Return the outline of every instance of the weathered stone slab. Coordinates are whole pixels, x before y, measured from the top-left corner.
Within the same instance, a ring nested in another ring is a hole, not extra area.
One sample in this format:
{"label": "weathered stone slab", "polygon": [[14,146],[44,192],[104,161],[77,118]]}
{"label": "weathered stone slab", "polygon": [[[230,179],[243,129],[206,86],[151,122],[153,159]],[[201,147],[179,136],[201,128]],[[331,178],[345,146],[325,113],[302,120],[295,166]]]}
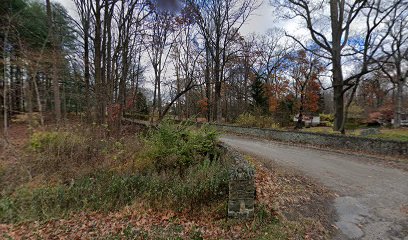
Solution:
{"label": "weathered stone slab", "polygon": [[255,170],[253,166],[239,153],[233,149],[225,145],[220,145],[225,149],[228,160],[230,165],[229,182],[229,189],[228,212],[228,218],[246,219],[254,217],[255,193]]}

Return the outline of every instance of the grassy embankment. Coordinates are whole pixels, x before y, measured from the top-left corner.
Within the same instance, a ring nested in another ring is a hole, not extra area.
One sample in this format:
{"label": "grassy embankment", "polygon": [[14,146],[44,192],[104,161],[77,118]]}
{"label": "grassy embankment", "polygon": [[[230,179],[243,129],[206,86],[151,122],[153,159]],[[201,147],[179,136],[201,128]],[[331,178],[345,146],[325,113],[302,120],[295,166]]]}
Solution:
{"label": "grassy embankment", "polygon": [[[235,124],[239,126],[249,127],[253,127],[269,129],[288,130],[293,130],[295,125],[291,126],[282,127],[275,121],[273,117],[269,116],[256,116],[250,113],[246,113],[241,115],[236,119]],[[364,137],[387,140],[391,140],[408,142],[408,128],[404,128],[404,127],[397,129],[381,127],[379,133],[365,136]],[[322,114],[321,118],[327,126],[325,127],[316,127],[304,128],[300,131],[308,132],[330,134],[336,134],[341,135],[341,133],[333,130],[333,128],[328,126],[333,124],[334,118],[328,114]],[[348,124],[346,127],[346,135],[360,137],[361,130],[368,128],[364,125],[352,124]]]}
{"label": "grassy embankment", "polygon": [[[408,128],[393,129],[391,128],[380,128],[380,133],[366,136],[364,137],[379,139],[388,140],[392,140],[408,142]],[[333,129],[329,127],[314,127],[310,128],[306,128],[301,131],[318,133],[333,134],[341,134],[341,133],[333,131]],[[357,129],[346,131],[346,135],[351,136],[355,136],[359,137],[360,136],[361,128],[357,128]]]}

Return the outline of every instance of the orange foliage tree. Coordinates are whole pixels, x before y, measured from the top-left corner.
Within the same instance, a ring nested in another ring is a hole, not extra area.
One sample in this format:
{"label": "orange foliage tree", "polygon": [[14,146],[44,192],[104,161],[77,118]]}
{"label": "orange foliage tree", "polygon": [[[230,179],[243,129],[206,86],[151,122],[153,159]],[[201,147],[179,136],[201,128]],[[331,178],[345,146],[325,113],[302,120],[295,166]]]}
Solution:
{"label": "orange foliage tree", "polygon": [[324,70],[324,66],[319,60],[319,59],[303,50],[296,52],[293,56],[289,56],[292,63],[290,69],[290,75],[293,80],[293,89],[295,93],[296,99],[296,106],[298,113],[298,121],[295,128],[302,128],[303,122],[303,116],[305,112],[312,113],[316,113],[319,109],[319,103],[321,87],[318,80],[319,76]]}

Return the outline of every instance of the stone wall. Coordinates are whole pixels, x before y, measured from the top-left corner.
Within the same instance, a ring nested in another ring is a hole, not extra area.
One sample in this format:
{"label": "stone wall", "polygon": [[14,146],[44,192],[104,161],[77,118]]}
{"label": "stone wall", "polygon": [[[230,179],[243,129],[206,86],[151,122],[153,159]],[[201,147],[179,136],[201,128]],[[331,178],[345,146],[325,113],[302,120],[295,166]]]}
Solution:
{"label": "stone wall", "polygon": [[242,155],[230,147],[222,143],[221,146],[225,151],[225,155],[228,159],[230,165],[229,182],[228,216],[229,218],[233,218],[244,219],[252,218],[254,214],[255,194],[255,170]]}
{"label": "stone wall", "polygon": [[229,125],[213,124],[217,129],[221,131],[268,139],[286,142],[306,144],[336,149],[349,150],[359,152],[365,152],[367,153],[408,158],[408,142],[394,141],[357,137],[315,133],[310,133],[295,131],[286,131],[269,129],[251,128]]}

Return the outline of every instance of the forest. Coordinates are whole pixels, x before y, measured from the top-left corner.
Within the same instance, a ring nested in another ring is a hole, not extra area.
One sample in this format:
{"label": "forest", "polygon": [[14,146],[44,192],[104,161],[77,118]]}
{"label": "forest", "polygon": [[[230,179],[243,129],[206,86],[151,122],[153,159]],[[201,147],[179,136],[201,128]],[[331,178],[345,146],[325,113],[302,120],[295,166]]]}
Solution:
{"label": "forest", "polygon": [[[245,160],[256,169],[255,183],[256,187],[255,220],[249,224],[227,221],[225,216],[231,163],[226,160],[230,157],[221,143],[226,135],[216,126],[229,126],[286,132],[374,139],[403,147],[408,141],[408,0],[110,0],[0,0],[0,7],[0,131],[0,236],[14,238],[40,236],[45,239],[60,235],[70,239],[169,239],[168,236],[195,239],[262,239],[263,233],[277,239],[328,239],[334,231],[329,219],[303,216],[293,204],[313,206],[312,201],[326,201],[334,195],[298,175],[273,167],[264,166],[253,156],[244,155]],[[90,224],[91,219],[101,225],[95,227],[97,235],[93,235],[90,225],[77,231],[80,219]],[[168,224],[162,229],[151,230],[158,222]],[[65,219],[71,229],[62,234]],[[283,213],[292,207],[299,212]],[[120,228],[115,228],[113,221],[121,222]],[[177,225],[183,227],[180,231],[172,229]]]}
{"label": "forest", "polygon": [[263,3],[254,0],[184,1],[73,1],[75,11],[70,13],[58,2],[13,0],[1,2],[2,53],[2,111],[4,126],[8,126],[13,115],[27,112],[42,125],[45,119],[58,123],[66,121],[71,115],[80,116],[84,121],[107,125],[119,131],[122,117],[126,115],[156,122],[167,117],[180,120],[194,118],[201,121],[233,123],[249,114],[269,117],[270,121],[282,127],[294,125],[291,119],[299,115],[297,127],[301,128],[302,117],[329,113],[334,131],[345,132],[348,123],[378,122],[399,127],[406,116],[407,55],[407,4],[403,1],[359,1],[334,8],[335,12],[329,15],[320,15],[324,9],[306,1],[274,1],[270,3],[279,11],[281,19],[295,19],[305,37],[274,26],[265,33],[241,34],[240,30]]}

